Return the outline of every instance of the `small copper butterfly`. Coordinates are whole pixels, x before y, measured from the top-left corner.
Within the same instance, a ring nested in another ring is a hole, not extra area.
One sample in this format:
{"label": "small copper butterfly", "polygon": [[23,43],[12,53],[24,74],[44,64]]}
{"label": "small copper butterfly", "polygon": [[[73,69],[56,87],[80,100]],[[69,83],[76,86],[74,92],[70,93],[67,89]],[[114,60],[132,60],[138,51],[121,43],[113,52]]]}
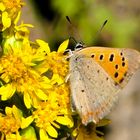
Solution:
{"label": "small copper butterfly", "polygon": [[132,76],[140,66],[140,53],[137,51],[133,49],[129,49],[112,48],[98,47],[94,46],[96,47],[90,47],[84,48],[80,50],[74,51],[73,54],[70,59],[70,65],[69,63],[70,73],[70,84],[72,103],[73,109],[76,109],[80,116],[84,125],[86,125],[90,122],[92,122],[96,123],[105,116],[109,113],[114,104],[117,100],[119,95],[119,91],[121,91],[128,82]]}

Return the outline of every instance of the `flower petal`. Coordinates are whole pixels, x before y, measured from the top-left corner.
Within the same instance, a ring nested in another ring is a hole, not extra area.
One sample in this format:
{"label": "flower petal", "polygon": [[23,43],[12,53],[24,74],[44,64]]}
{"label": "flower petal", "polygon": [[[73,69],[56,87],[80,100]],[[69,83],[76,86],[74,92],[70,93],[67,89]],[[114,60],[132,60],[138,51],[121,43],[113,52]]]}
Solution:
{"label": "flower petal", "polygon": [[5,9],[5,7],[3,3],[0,3],[0,11],[4,11]]}
{"label": "flower petal", "polygon": [[37,140],[35,130],[33,127],[29,126],[29,127],[23,130],[21,130],[21,134],[22,140]]}
{"label": "flower petal", "polygon": [[69,127],[73,127],[74,123],[73,123],[72,119],[71,119],[67,116],[62,117],[64,116],[58,116],[56,120],[57,122],[63,125],[68,125]]}
{"label": "flower petal", "polygon": [[20,120],[23,114],[22,114],[21,110],[20,110],[14,105],[13,104],[12,111],[13,112],[15,119],[16,117],[16,121],[17,119],[20,123]]}
{"label": "flower petal", "polygon": [[19,11],[16,18],[15,19],[14,23],[16,26],[19,20],[21,15],[21,11]]}
{"label": "flower petal", "polygon": [[43,53],[47,54],[50,53],[50,49],[48,43],[45,42],[45,41],[38,39],[36,41],[39,46],[40,46],[37,51],[37,53],[42,53],[45,54]]}
{"label": "flower petal", "polygon": [[57,138],[58,134],[56,130],[53,126],[49,125],[46,130],[51,137]]}
{"label": "flower petal", "polygon": [[37,90],[36,88],[35,93],[37,96],[38,97],[42,100],[47,100],[48,98],[48,97],[42,90],[38,89]]}
{"label": "flower petal", "polygon": [[32,116],[30,116],[26,118],[22,117],[21,129],[22,128],[23,129],[29,126],[33,121],[34,120]]}
{"label": "flower petal", "polygon": [[12,113],[12,108],[10,107],[6,107],[5,110],[6,115],[11,115]]}
{"label": "flower petal", "polygon": [[97,127],[100,127],[105,126],[111,123],[112,122],[108,119],[103,118],[105,119],[100,120],[98,124],[97,122]]}
{"label": "flower petal", "polygon": [[53,74],[53,76],[51,80],[51,84],[53,84],[58,83],[59,85],[64,83],[64,79],[61,77],[59,77],[61,76],[57,74]]}
{"label": "flower petal", "polygon": [[25,105],[27,108],[31,108],[31,99],[28,93],[26,91],[24,94],[24,101]]}
{"label": "flower petal", "polygon": [[68,39],[64,41],[59,47],[57,52],[59,53],[63,53],[67,48],[68,47],[69,39]]}
{"label": "flower petal", "polygon": [[49,137],[44,129],[40,129],[40,140],[54,140],[50,138]]}
{"label": "flower petal", "polygon": [[7,12],[3,12],[2,15],[2,21],[4,28],[3,30],[9,27],[10,27],[11,23],[11,19],[8,17],[8,13]]}
{"label": "flower petal", "polygon": [[1,100],[6,100],[12,97],[16,90],[17,89],[10,84],[8,84],[5,86],[0,87],[0,90]]}

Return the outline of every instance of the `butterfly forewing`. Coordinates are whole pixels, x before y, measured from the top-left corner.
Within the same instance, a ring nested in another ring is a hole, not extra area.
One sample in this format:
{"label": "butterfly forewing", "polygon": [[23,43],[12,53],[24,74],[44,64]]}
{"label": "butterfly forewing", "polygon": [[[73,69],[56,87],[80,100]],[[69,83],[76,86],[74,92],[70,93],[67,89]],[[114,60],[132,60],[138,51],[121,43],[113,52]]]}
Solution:
{"label": "butterfly forewing", "polygon": [[[83,124],[86,124],[91,121],[97,122],[101,119],[106,115],[108,114],[113,105],[116,101],[118,96],[118,92],[124,87],[132,75],[139,67],[140,54],[137,51],[128,49],[118,49],[90,47],[90,48],[83,49],[74,53],[70,60],[70,70],[71,74],[70,79],[70,85],[71,91],[72,101],[74,104],[76,109],[81,117]],[[131,61],[135,59],[135,62]],[[114,74],[117,73],[116,75]]]}
{"label": "butterfly forewing", "polygon": [[129,80],[136,71],[136,70],[140,68],[140,53],[137,51],[133,49],[122,49],[122,53],[123,52],[125,56],[128,61],[128,69],[125,76],[123,83],[122,81],[122,86],[125,86],[128,82]]}

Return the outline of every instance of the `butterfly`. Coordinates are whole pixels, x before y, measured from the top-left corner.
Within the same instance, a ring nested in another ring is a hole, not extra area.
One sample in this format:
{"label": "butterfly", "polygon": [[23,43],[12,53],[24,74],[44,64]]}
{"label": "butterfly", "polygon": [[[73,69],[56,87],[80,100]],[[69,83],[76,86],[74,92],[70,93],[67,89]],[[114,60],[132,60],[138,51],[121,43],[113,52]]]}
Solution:
{"label": "butterfly", "polygon": [[89,47],[81,49],[74,51],[72,56],[71,56],[69,65],[70,73],[69,82],[70,80],[71,99],[72,109],[78,112],[78,114],[79,114],[83,124],[86,125],[90,122],[98,123],[98,122],[108,114],[118,99],[119,95],[119,93],[126,85],[132,76],[140,67],[140,53],[137,51],[133,49],[123,48],[111,48],[99,47],[93,46],[95,47]]}

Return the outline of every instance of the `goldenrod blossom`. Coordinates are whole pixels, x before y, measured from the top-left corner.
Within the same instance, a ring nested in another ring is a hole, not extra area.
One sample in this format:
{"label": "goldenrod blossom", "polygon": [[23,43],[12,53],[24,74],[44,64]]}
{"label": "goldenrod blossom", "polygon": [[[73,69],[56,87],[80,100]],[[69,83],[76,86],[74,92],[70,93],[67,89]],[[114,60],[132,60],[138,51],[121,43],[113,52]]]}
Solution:
{"label": "goldenrod blossom", "polygon": [[[108,121],[101,121],[97,124],[93,124],[92,131],[91,133],[87,133],[87,126],[83,126],[77,116],[72,116],[71,106],[70,99],[70,91],[69,82],[66,83],[66,78],[69,72],[69,61],[67,61],[70,56],[69,56],[64,53],[68,46],[69,40],[65,40],[59,47],[57,51],[51,51],[48,43],[42,40],[38,39],[34,42],[29,40],[30,36],[30,31],[28,27],[34,27],[30,24],[26,24],[22,21],[19,26],[18,23],[21,13],[21,7],[25,4],[20,0],[0,0],[0,48],[0,115],[0,140],[36,140],[38,139],[43,140],[66,139],[75,137],[77,140],[88,139],[102,140],[102,133],[96,130],[96,128],[108,124]],[[97,134],[101,134],[100,138]]]}
{"label": "goldenrod blossom", "polygon": [[[42,136],[42,132],[41,134],[42,130],[44,132],[43,134],[45,133],[54,138],[57,138],[58,134],[57,131],[60,127],[58,124],[58,123],[63,125],[67,125],[67,126],[71,127],[73,126],[73,122],[71,118],[68,114],[65,114],[61,113],[61,110],[65,110],[65,108],[60,107],[57,101],[53,101],[49,100],[48,101],[43,103],[43,102],[41,103],[39,108],[35,111],[33,113],[33,118],[36,120],[34,120],[36,124],[36,126],[40,128],[40,139]],[[53,94],[55,96],[52,92],[51,94]]]}
{"label": "goldenrod blossom", "polygon": [[17,108],[16,107],[16,106],[11,107],[13,108],[7,107],[6,107],[5,111],[6,115],[0,113],[0,132],[2,133],[1,140],[4,140],[4,136],[7,139],[14,138],[16,140],[20,140],[20,136],[18,131],[21,125],[21,113],[19,109]]}
{"label": "goldenrod blossom", "polygon": [[[60,46],[57,52],[50,52],[50,50],[48,46],[48,44],[41,40],[37,40],[37,43],[41,46],[46,46],[46,58],[44,63],[43,61],[43,65],[51,71],[48,72],[52,72],[52,76],[50,77],[53,88],[54,89],[50,90],[49,89],[48,100],[45,102],[40,103],[39,107],[33,112],[33,118],[35,119],[36,127],[37,125],[40,129],[40,136],[41,140],[44,136],[47,139],[49,139],[49,136],[55,138],[58,136],[57,129],[61,128],[60,127],[59,125],[67,125],[68,127],[72,127],[73,125],[73,123],[70,112],[69,86],[65,83],[65,78],[68,73],[68,63],[66,60],[66,56],[64,55],[63,54],[68,45],[68,40],[64,41]],[[38,68],[42,74],[46,68],[42,69],[38,67]]]}
{"label": "goldenrod blossom", "polygon": [[49,45],[44,42],[45,41],[38,40],[37,39],[37,44],[38,42],[39,46],[43,47],[44,45],[46,48],[46,58],[44,62],[41,64],[45,66],[44,69],[42,69],[41,68],[43,68],[42,65],[40,69],[40,71],[43,73],[46,69],[46,68],[50,69],[53,73],[54,74],[56,74],[64,80],[65,77],[68,73],[68,61],[66,61],[66,56],[63,54],[66,49],[68,46],[69,40],[65,40],[59,47],[57,53],[56,51],[50,52],[50,50],[48,46]]}
{"label": "goldenrod blossom", "polygon": [[[4,47],[4,53],[0,59],[0,78],[2,79],[3,83],[3,84],[0,88],[0,92],[1,98],[2,100],[6,100],[12,97],[15,92],[19,94],[23,94],[24,102],[27,108],[30,108],[32,104],[34,107],[37,106],[39,100],[47,100],[47,93],[48,95],[47,89],[51,88],[50,81],[46,76],[43,76],[38,72],[36,67],[38,63],[44,59],[45,59],[45,55],[40,53],[38,56],[38,49],[35,49],[31,47],[29,42],[26,38],[21,44],[17,43],[17,45],[15,41],[9,45],[7,42]],[[9,39],[11,43],[13,41]]]}
{"label": "goldenrod blossom", "polygon": [[17,19],[16,19],[20,13],[21,7],[23,4],[21,1],[22,0],[2,0],[0,3],[0,18],[1,16],[0,20],[1,26],[0,25],[0,30],[3,31],[11,26],[11,24],[15,22],[16,21],[17,23]]}
{"label": "goldenrod blossom", "polygon": [[15,37],[17,40],[20,39],[29,38],[29,34],[30,32],[28,28],[27,27],[33,28],[32,27],[34,26],[30,24],[24,24],[22,23],[18,26],[13,27],[16,29],[14,29]]}

